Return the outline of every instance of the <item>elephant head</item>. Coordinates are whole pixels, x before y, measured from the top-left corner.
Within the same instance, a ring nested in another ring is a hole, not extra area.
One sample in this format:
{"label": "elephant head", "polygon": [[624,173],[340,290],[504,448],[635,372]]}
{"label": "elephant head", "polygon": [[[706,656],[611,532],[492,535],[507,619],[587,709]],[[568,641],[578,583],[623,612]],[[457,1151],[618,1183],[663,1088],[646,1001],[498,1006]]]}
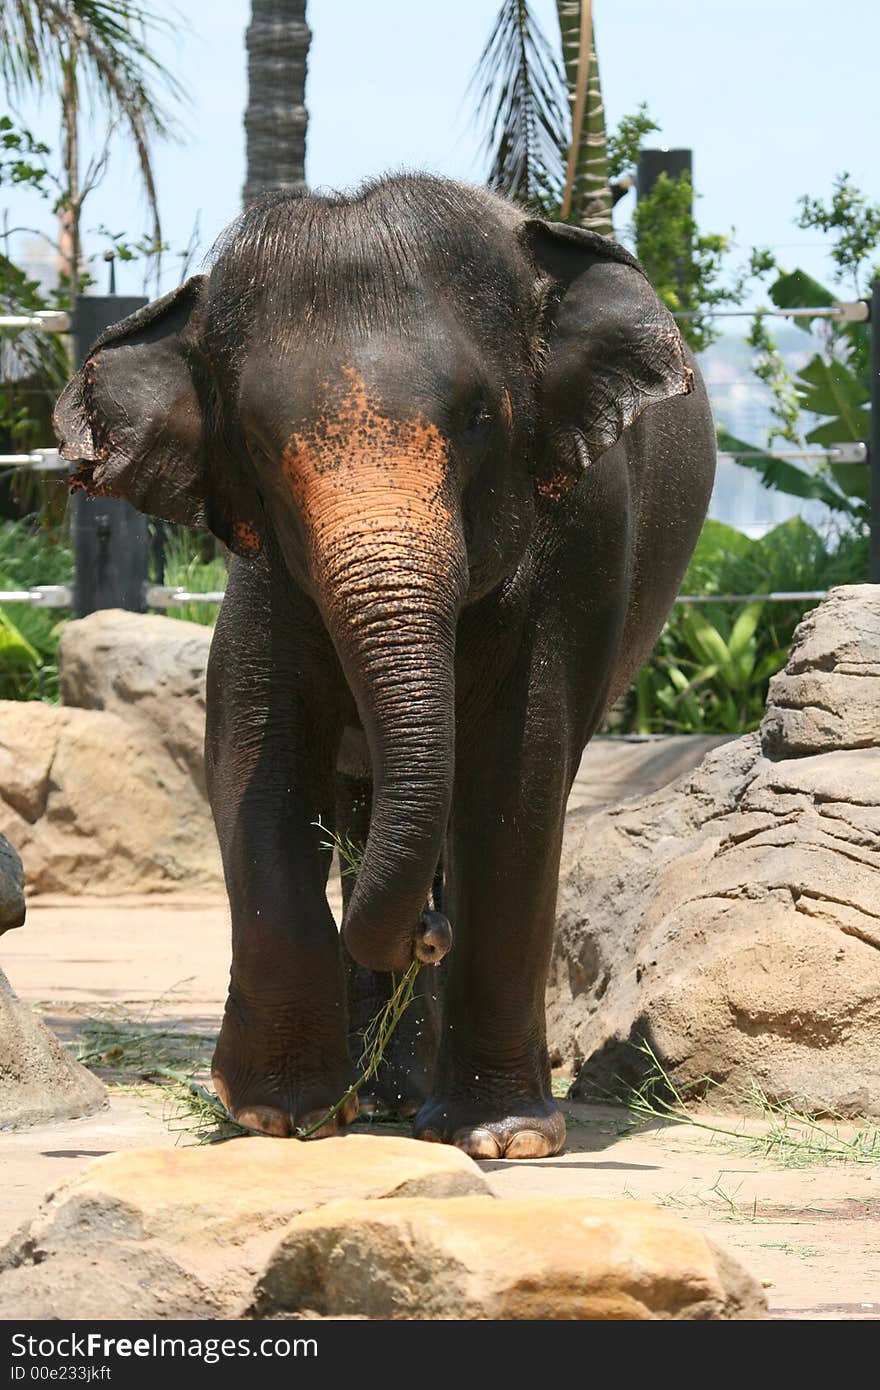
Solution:
{"label": "elephant head", "polygon": [[318,607],[357,705],[374,765],[374,809],[365,857],[342,931],[354,958],[375,970],[397,969],[444,951],[443,929],[417,927],[445,835],[453,782],[456,626],[460,610],[512,580],[537,524],[551,523],[584,470],[652,403],[690,390],[691,375],[677,328],[631,257],[614,243],[583,231],[530,218],[494,195],[439,180],[402,176],[381,181],[350,197],[272,195],[249,208],[221,239],[210,270],[105,332],[59,400],[54,419],[63,457],[80,463],[73,485],[124,498],[151,515],[210,529],[246,563],[268,547]]}

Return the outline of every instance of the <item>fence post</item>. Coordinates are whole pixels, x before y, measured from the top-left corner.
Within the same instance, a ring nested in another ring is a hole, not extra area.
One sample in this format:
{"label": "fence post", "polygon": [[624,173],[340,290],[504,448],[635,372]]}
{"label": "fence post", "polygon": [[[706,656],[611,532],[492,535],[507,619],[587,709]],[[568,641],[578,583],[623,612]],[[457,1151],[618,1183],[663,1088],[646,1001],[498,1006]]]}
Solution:
{"label": "fence post", "polygon": [[643,149],[639,151],[636,180],[638,198],[642,198],[650,194],[661,174],[666,173],[671,179],[676,180],[686,173],[692,182],[692,151],[686,148],[674,149]]}
{"label": "fence post", "polygon": [[[91,498],[81,491],[71,496],[71,513],[74,559],[74,608],[78,618],[104,608],[121,608],[137,612],[144,612],[144,585],[148,578],[150,540],[147,520],[125,500],[110,498]],[[72,319],[72,328],[77,368],[83,364],[94,341],[103,330],[147,303],[143,296],[77,296]]]}
{"label": "fence post", "polygon": [[871,348],[870,421],[869,464],[870,468],[869,485],[869,582],[880,584],[880,278],[876,278],[872,285],[870,316]]}

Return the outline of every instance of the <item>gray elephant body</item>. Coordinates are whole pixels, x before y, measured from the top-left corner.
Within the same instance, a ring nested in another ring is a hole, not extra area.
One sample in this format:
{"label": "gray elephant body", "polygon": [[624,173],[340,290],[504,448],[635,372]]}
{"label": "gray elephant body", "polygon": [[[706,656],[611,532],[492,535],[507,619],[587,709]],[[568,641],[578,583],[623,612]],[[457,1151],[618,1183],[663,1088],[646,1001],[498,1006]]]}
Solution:
{"label": "gray elephant body", "polygon": [[[421,970],[418,995],[371,1099],[418,1115],[415,1132],[483,1156],[536,1157],[561,1147],[565,1125],[551,1097],[543,1009],[566,799],[585,744],[651,649],[676,594],[706,511],[714,472],[714,433],[704,387],[673,322],[628,254],[604,238],[531,219],[503,200],[440,179],[385,179],[350,198],[270,198],[248,210],[225,238],[212,271],[110,332],[61,399],[56,417],[66,456],[83,460],[82,485],[123,495],[158,516],[210,526],[236,553],[210,659],[207,767],[234,922],[230,993],[214,1063],[215,1081],[234,1113],[256,1127],[285,1134],[325,1112],[351,1084],[362,1027],[413,957],[426,962],[449,958]],[[328,830],[367,842],[358,880],[346,879],[342,946],[326,900]],[[353,1097],[324,1132],[354,1116]]]}

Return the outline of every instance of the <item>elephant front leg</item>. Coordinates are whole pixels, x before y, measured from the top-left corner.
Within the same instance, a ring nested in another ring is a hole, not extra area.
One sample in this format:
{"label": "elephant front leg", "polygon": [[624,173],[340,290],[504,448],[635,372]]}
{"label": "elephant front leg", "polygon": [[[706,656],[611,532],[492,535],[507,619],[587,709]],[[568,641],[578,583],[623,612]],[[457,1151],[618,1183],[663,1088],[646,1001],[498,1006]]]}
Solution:
{"label": "elephant front leg", "polygon": [[[355,1078],[348,1054],[345,988],[338,932],[325,894],[331,855],[322,845],[334,823],[333,772],[338,734],[330,676],[323,682],[324,704],[307,700],[299,672],[291,670],[286,655],[306,645],[298,630],[282,631],[288,642],[276,650],[250,616],[259,605],[243,606],[234,588],[224,604],[209,665],[206,758],[209,792],[221,849],[232,918],[232,959],[228,997],[212,1064],[213,1081],[222,1100],[237,1121],[265,1133],[284,1136],[317,1123],[343,1097]],[[319,1129],[314,1137],[334,1132],[357,1113],[357,1097],[349,1098],[340,1113]]]}
{"label": "elephant front leg", "polygon": [[[314,869],[304,873],[306,853],[317,867],[321,852],[316,843],[305,849],[318,832],[246,810],[224,855],[232,916],[233,954],[227,1003],[212,1063],[213,1084],[228,1110],[241,1124],[273,1135],[286,1136],[319,1123],[345,1094],[355,1078],[348,1054],[344,980],[337,930]],[[335,1133],[358,1114],[357,1096],[351,1096],[339,1113],[319,1126],[312,1138]]]}
{"label": "elephant front leg", "polygon": [[533,706],[519,721],[501,711],[460,746],[452,819],[449,874],[454,945],[449,957],[444,1019],[432,1095],[417,1115],[415,1133],[422,1139],[455,1144],[475,1158],[540,1158],[558,1153],[565,1140],[565,1121],[551,1094],[551,1075],[546,1043],[544,994],[552,944],[560,851],[572,754],[566,749],[562,710],[537,714]]}

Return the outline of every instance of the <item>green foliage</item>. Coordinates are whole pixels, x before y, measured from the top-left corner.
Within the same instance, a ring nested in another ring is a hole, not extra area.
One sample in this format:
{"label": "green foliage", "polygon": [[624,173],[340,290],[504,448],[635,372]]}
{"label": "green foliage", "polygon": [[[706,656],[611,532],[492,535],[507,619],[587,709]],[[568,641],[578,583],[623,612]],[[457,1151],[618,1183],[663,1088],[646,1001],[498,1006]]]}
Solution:
{"label": "green foliage", "polygon": [[[0,452],[26,453],[51,441],[50,418],[55,399],[71,372],[66,338],[61,335],[26,331],[0,332]],[[26,129],[17,127],[9,116],[0,116],[0,187],[28,185],[44,197],[49,195],[46,182],[50,177],[45,162],[49,148],[35,140]],[[8,249],[9,235],[4,233],[0,255],[0,314],[32,313],[68,306],[45,294],[38,281],[31,279],[10,257]],[[31,508],[41,493],[45,501],[46,485],[42,477],[22,469],[5,475],[13,478],[12,496],[24,507]]]}
{"label": "green foliage", "polygon": [[[770,1096],[755,1079],[733,1089],[708,1077],[678,1086],[648,1040],[633,1045],[642,1056],[643,1080],[625,1096],[627,1106],[641,1121],[661,1121],[664,1125],[681,1124],[704,1130],[732,1152],[767,1159],[782,1168],[799,1168],[838,1163],[877,1164],[880,1160],[880,1128],[871,1124],[860,1127],[842,1124],[843,1118],[806,1097],[780,1099]],[[756,1134],[748,1123],[735,1126],[695,1113],[689,1107],[693,1101],[705,1101],[710,1097],[721,1108],[738,1111],[745,1120],[761,1120],[761,1130]],[[737,1211],[730,1198],[716,1187],[719,1195]]]}
{"label": "green foliage", "polygon": [[710,619],[703,605],[682,604],[665,630],[656,659],[638,674],[636,686],[638,732],[654,732],[659,721],[664,731],[683,732],[709,731],[736,734],[755,727],[762,717],[767,680],[786,660],[786,651],[775,646],[764,652],[758,632],[767,604],[755,602],[741,606],[718,606]]}
{"label": "green foliage", "polygon": [[[0,699],[43,699],[58,700],[58,642],[69,613],[22,604],[10,604],[0,609]],[[40,527],[34,519],[0,522],[0,590],[27,590],[39,584],[73,584],[73,558],[64,522],[59,528]],[[224,560],[213,556],[213,538],[185,527],[173,527],[166,541],[166,583],[197,592],[225,589],[227,575]],[[167,616],[209,625],[215,622],[219,606],[215,603],[195,603],[168,610]]]}
{"label": "green foliage", "polygon": [[[65,620],[56,610],[35,608],[24,604],[10,604],[0,610],[0,699],[58,699],[57,647],[61,629]],[[0,589],[25,590],[40,584],[71,583],[73,570],[72,553],[64,537],[35,529],[26,522],[0,521]]]}
{"label": "green foliage", "polygon": [[708,316],[709,311],[742,301],[743,277],[735,277],[731,283],[724,284],[725,257],[730,248],[729,239],[724,235],[701,233],[693,213],[694,194],[689,176],[685,174],[675,179],[663,172],[649,194],[639,199],[634,212],[633,228],[638,255],[655,290],[671,311],[689,315],[680,322],[681,330],[695,352],[703,351],[719,338],[721,331]]}
{"label": "green foliage", "polygon": [[0,116],[0,184],[20,187],[25,186],[45,195],[48,172],[44,158],[50,154],[49,147],[35,139],[28,130],[16,128],[9,115]]}
{"label": "green foliage", "polygon": [[[54,400],[69,375],[69,355],[62,335],[15,331],[0,335],[0,446],[3,452],[25,452],[47,442],[48,419]],[[45,197],[49,195],[48,147],[36,140],[24,127],[18,127],[7,114],[0,117],[0,188],[27,185]],[[3,235],[4,249],[0,254],[0,314],[33,313],[64,306],[52,299],[9,257],[8,235]]]}
{"label": "green foliage", "polygon": [[[800,417],[805,412],[818,417],[818,422],[804,434],[803,442],[823,449],[841,443],[869,440],[870,427],[871,328],[870,324],[799,317],[794,323],[815,341],[815,351],[807,364],[792,376],[784,369],[760,313],[755,317],[749,341],[756,350],[753,371],[770,388],[774,423],[766,444],[778,437],[800,443]],[[880,245],[880,205],[871,205],[845,172],[835,179],[829,203],[804,195],[798,225],[823,231],[832,236],[831,254],[838,283],[848,278],[856,295],[863,293],[873,273],[872,260]],[[817,498],[863,527],[868,521],[869,475],[866,467],[825,461],[814,471],[755,451],[755,460],[740,460],[748,467],[758,467],[765,485],[795,496]],[[783,271],[769,251],[754,251],[751,270],[759,276],[777,272],[768,294],[778,308],[827,308],[838,296],[802,270]],[[746,447],[738,442],[721,447]]]}
{"label": "green foliage", "polygon": [[758,379],[767,387],[771,395],[771,413],[773,424],[768,434],[768,444],[778,437],[798,447],[802,442],[798,428],[801,408],[799,395],[792,376],[779,352],[775,339],[768,329],[764,315],[759,312],[754,317],[746,342],[754,350],[753,370]]}
{"label": "green foliage", "polygon": [[[183,89],[156,57],[151,47],[157,35],[170,33],[182,16],[162,16],[153,5],[127,0],[5,0],[0,9],[0,75],[12,99],[34,90],[60,94],[62,123],[67,129],[65,164],[58,205],[69,210],[74,242],[78,248],[81,204],[102,171],[105,156],[100,156],[87,171],[81,185],[75,139],[86,94],[108,119],[110,135],[118,125],[127,131],[152,217],[154,242],[162,242],[150,144],[153,137],[168,134],[173,124],[168,108],[182,98]],[[74,280],[80,271],[75,258],[72,270]]]}
{"label": "green foliage", "polygon": [[[169,586],[183,588],[190,592],[201,593],[225,589],[227,578],[225,560],[213,554],[215,543],[211,536],[184,526],[168,526],[165,533],[165,558],[164,583]],[[170,608],[166,612],[167,616],[210,626],[214,624],[219,610],[218,603],[191,603]]]}
{"label": "green foliage", "polygon": [[826,468],[814,472],[790,460],[780,458],[765,450],[761,450],[735,437],[721,426],[717,432],[719,450],[743,454],[735,460],[738,466],[757,470],[765,487],[807,500],[818,501],[858,523],[861,514],[858,504],[840,488]]}
{"label": "green foliage", "polygon": [[[759,600],[741,604],[676,604],[651,659],[638,676],[631,694],[631,728],[638,733],[740,733],[757,726],[762,716],[770,676],[784,664],[795,627],[812,602],[763,602]],[[682,594],[703,596],[821,589],[862,579],[867,561],[867,538],[845,530],[831,544],[797,516],[756,540],[718,521],[707,520],[682,586]]]}
{"label": "green foliage", "polygon": [[607,145],[608,173],[611,180],[634,175],[638,162],[640,149],[647,135],[660,130],[660,126],[655,122],[648,112],[647,103],[640,103],[635,112],[621,118],[616,132],[608,136]]}
{"label": "green foliage", "polygon": [[816,229],[833,236],[833,243],[830,254],[836,268],[835,279],[838,283],[848,278],[856,296],[861,296],[866,290],[871,274],[870,261],[880,245],[880,205],[870,203],[846,171],[834,178],[830,202],[826,203],[804,194],[799,200],[801,212],[796,225],[804,229]]}
{"label": "green foliage", "polygon": [[157,242],[153,236],[146,234],[134,241],[129,240],[125,232],[112,232],[102,224],[94,231],[96,235],[103,237],[109,243],[106,251],[99,251],[89,258],[92,262],[110,252],[122,263],[127,263],[159,257],[170,248],[169,243]]}
{"label": "green foliage", "polygon": [[[70,361],[63,335],[20,331],[10,339],[0,338],[0,444],[3,452],[26,452],[47,442],[49,418],[54,401],[69,375]],[[31,279],[6,255],[0,253],[0,314],[34,313],[54,308],[37,282]]]}

